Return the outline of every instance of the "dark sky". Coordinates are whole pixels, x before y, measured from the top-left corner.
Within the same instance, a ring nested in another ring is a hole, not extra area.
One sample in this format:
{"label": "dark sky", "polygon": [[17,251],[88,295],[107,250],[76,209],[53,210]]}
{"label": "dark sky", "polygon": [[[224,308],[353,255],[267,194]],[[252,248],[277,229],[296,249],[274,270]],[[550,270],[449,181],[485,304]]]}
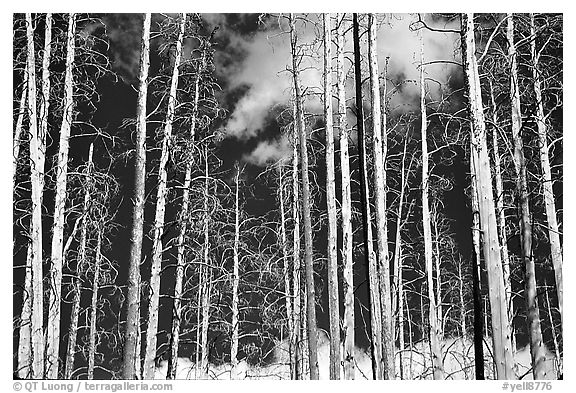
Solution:
{"label": "dark sky", "polygon": [[[238,160],[246,163],[245,179],[254,195],[245,199],[247,215],[261,216],[277,208],[274,183],[260,184],[256,179],[268,163],[291,156],[291,146],[277,118],[284,109],[290,109],[290,77],[284,70],[289,60],[289,41],[286,35],[277,34],[287,27],[271,16],[264,18],[264,24],[259,24],[259,14],[204,14],[205,29],[210,32],[215,25],[220,27],[215,36],[215,60],[216,78],[222,89],[218,94],[220,105],[228,112],[212,126],[224,134],[224,139],[216,146],[216,155],[221,161],[221,171],[229,171]],[[96,163],[102,167],[107,166],[106,148],[118,153],[133,148],[133,128],[122,127],[123,119],[134,118],[136,110],[136,80],[141,30],[141,14],[112,14],[102,17],[110,43],[109,54],[113,70],[120,78],[104,77],[97,84],[100,98],[93,116],[93,123],[118,139],[118,144],[112,145],[110,140],[99,138],[96,143]],[[381,70],[389,57],[388,69],[389,89],[396,81],[407,80],[391,97],[388,103],[392,119],[418,109],[417,64],[419,53],[419,37],[408,28],[412,16],[406,14],[383,17],[378,39],[378,52]],[[470,226],[471,218],[467,200],[468,174],[468,159],[463,149],[455,146],[456,155],[449,165],[438,165],[437,174],[451,178],[454,186],[444,194],[444,212],[449,219],[459,253],[466,259],[470,258],[471,248]],[[124,285],[127,271],[133,188],[134,161],[131,157],[113,165],[113,171],[122,188],[117,217],[120,226],[116,231],[108,257],[119,264],[117,283]],[[446,34],[425,33],[426,59],[460,61],[455,56],[459,38]],[[440,82],[449,93],[462,88],[461,70],[453,64],[427,66],[427,77]],[[71,165],[75,166],[87,160],[89,144],[94,137],[78,137],[71,140]],[[302,83],[311,88],[321,88],[321,71],[312,67],[321,65],[321,59],[311,59],[309,63],[310,68],[302,74]],[[319,326],[328,331],[326,285],[322,284],[323,298],[318,317]],[[157,50],[160,44],[158,38],[151,43],[151,76],[158,72],[161,62]],[[323,229],[315,233],[315,252],[324,259],[327,235]],[[355,281],[359,284],[366,279],[361,254],[356,253]],[[313,170],[321,190],[325,187],[325,167],[321,158]],[[310,24],[301,29],[300,40],[310,43],[314,40],[315,28]],[[306,104],[307,111],[318,115],[322,111],[320,99],[312,97]],[[150,229],[154,214],[154,204],[149,200],[146,206],[146,231]],[[155,176],[150,176],[147,182],[146,193],[155,201]],[[367,292],[365,282],[356,291],[359,303],[367,304]],[[439,98],[442,91],[430,82],[430,101]],[[318,132],[313,135],[315,150],[323,143],[323,133]],[[357,339],[360,346],[367,347],[367,342],[362,329],[358,329]],[[14,296],[14,315],[20,315],[21,296]],[[24,263],[25,253],[23,248],[14,258],[15,266]],[[153,170],[151,162],[158,159],[158,151],[151,151],[146,170]],[[23,280],[22,269],[15,269],[14,280],[17,287]],[[45,250],[49,249],[49,224],[45,223]],[[164,278],[162,292],[170,291],[174,284]],[[148,128],[148,147],[154,144],[153,127]],[[169,319],[160,317],[160,329],[169,329]],[[323,210],[325,202],[321,194],[316,200],[316,208]],[[144,244],[143,255],[150,255],[151,243],[148,239]],[[143,278],[148,277],[149,263],[143,263]],[[49,190],[46,195],[48,212],[53,198]],[[460,109],[463,101],[456,99],[452,112]],[[153,32],[161,16],[154,15],[152,25]],[[357,120],[350,111],[347,119],[352,125]],[[317,43],[309,51],[320,53],[321,46]],[[358,306],[356,310],[357,324],[361,323],[361,314]],[[56,141],[47,152],[53,154],[57,148]],[[394,222],[389,229],[391,242],[395,227]],[[312,125],[317,129],[324,126],[320,120]],[[324,268],[317,271],[318,278],[325,276]],[[353,85],[347,84],[347,93],[350,98]],[[193,42],[186,42],[185,51],[192,48]],[[345,48],[351,51],[351,38]],[[168,215],[174,214],[174,208],[169,208]],[[435,21],[443,26],[448,22]],[[413,123],[420,121],[416,115]],[[447,24],[454,29],[454,22]],[[68,313],[66,305],[62,312]]]}

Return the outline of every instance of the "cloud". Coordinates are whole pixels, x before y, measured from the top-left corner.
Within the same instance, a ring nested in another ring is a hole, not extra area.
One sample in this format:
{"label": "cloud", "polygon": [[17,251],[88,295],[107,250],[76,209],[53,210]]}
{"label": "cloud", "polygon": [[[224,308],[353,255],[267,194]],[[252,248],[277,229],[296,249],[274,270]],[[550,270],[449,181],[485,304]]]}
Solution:
{"label": "cloud", "polygon": [[259,166],[264,166],[270,163],[276,162],[283,158],[289,157],[292,153],[293,147],[284,135],[280,139],[269,141],[268,140],[259,142],[256,148],[250,153],[244,155],[242,159],[247,162]]}
{"label": "cloud", "polygon": [[242,42],[238,40],[236,44],[241,46],[248,53],[241,65],[235,72],[228,76],[229,88],[233,89],[242,86],[248,86],[247,91],[236,104],[233,111],[224,128],[228,135],[241,139],[247,139],[255,136],[264,128],[266,118],[269,112],[275,105],[288,102],[290,96],[288,91],[290,84],[286,74],[283,75],[281,71],[285,70],[289,57],[289,51],[286,49],[284,39],[269,40],[267,32],[259,32],[253,37]]}

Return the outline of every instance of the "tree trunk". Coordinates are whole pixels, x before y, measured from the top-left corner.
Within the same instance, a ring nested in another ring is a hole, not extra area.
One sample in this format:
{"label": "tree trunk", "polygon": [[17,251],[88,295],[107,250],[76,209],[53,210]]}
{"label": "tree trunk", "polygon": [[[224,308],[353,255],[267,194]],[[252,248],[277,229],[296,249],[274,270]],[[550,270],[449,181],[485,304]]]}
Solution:
{"label": "tree trunk", "polygon": [[523,141],[520,133],[522,125],[520,95],[518,81],[516,51],[514,40],[514,29],[513,14],[508,14],[507,37],[509,47],[508,54],[511,65],[510,79],[511,83],[510,97],[512,110],[512,133],[514,145],[514,161],[517,178],[516,185],[520,208],[519,226],[521,231],[521,255],[525,265],[525,296],[527,311],[527,322],[534,379],[542,379],[547,375],[544,367],[545,357],[545,349],[543,344],[537,296],[537,288],[535,266],[532,251],[532,228],[529,207],[529,200],[527,184],[526,166],[523,148]]}
{"label": "tree trunk", "polygon": [[174,115],[179,74],[179,68],[182,52],[182,46],[186,23],[186,14],[181,14],[180,18],[178,38],[176,44],[174,66],[172,75],[166,115],[159,168],[153,243],[150,285],[150,295],[148,307],[148,323],[146,337],[146,345],[144,363],[144,379],[154,379],[157,338],[160,295],[160,276],[162,261],[162,254],[163,248],[162,239],[164,232],[167,186],[167,171],[166,167],[170,154],[170,148]]}
{"label": "tree trunk", "polygon": [[147,96],[150,42],[150,35],[151,13],[146,13],[144,17],[140,59],[139,86],[137,106],[136,141],[135,184],[134,205],[130,246],[130,255],[128,283],[126,328],[123,358],[123,379],[137,379],[137,364],[140,358],[140,354],[137,350],[139,338],[140,302],[140,269],[144,220],[146,164],[146,104]]}
{"label": "tree trunk", "polygon": [[[85,192],[83,204],[80,241],[75,274],[72,279],[73,293],[72,309],[70,318],[69,335],[65,362],[64,379],[71,379],[74,369],[79,314],[80,312],[81,290],[81,272],[87,264],[87,244],[89,215],[90,197],[90,187],[85,187]],[[85,176],[88,183],[92,174],[93,160],[93,145],[91,145]]]}
{"label": "tree trunk", "polygon": [[373,14],[368,14],[368,49],[371,95],[371,110],[373,125],[373,136],[374,172],[377,238],[378,254],[377,270],[378,274],[378,286],[374,294],[378,293],[381,299],[382,359],[382,379],[395,379],[394,346],[394,339],[391,332],[392,328],[392,314],[390,292],[390,281],[386,209],[386,170],[385,166],[386,154],[386,124],[382,124],[382,120],[377,53],[376,25]]}
{"label": "tree trunk", "polygon": [[36,106],[36,83],[34,41],[34,34],[31,13],[26,13],[27,27],[27,43],[28,95],[28,105],[30,129],[30,142],[31,192],[32,211],[30,228],[31,248],[32,298],[31,313],[31,354],[32,378],[41,380],[44,376],[44,344],[43,321],[43,279],[42,270],[43,266],[42,259],[42,199],[44,180],[45,135],[42,135],[42,130],[38,128]]}
{"label": "tree trunk", "polygon": [[235,226],[233,252],[233,266],[232,289],[232,321],[231,354],[232,374],[232,378],[234,378],[235,374],[234,372],[238,362],[239,332],[239,295],[238,291],[239,283],[239,253],[240,231],[240,217],[239,194],[239,183],[241,171],[240,165],[238,162],[236,170],[236,181],[235,198]]}
{"label": "tree trunk", "polygon": [[536,98],[536,121],[538,130],[540,153],[540,161],[542,172],[542,177],[543,197],[545,205],[548,225],[548,232],[550,241],[551,255],[554,271],[560,316],[563,322],[563,285],[562,270],[563,260],[559,226],[557,220],[552,178],[550,164],[547,133],[546,118],[544,111],[540,74],[538,67],[540,54],[536,52],[536,46],[534,14],[530,14],[530,24],[532,40],[531,41],[531,49],[533,80],[533,86]]}
{"label": "tree trunk", "polygon": [[88,375],[88,380],[94,379],[95,356],[96,350],[96,337],[97,329],[96,325],[97,315],[98,295],[100,268],[102,256],[101,252],[102,234],[100,230],[97,235],[97,243],[94,275],[92,289],[92,291],[90,325],[89,339],[88,358],[88,367],[87,371]]}
{"label": "tree trunk", "polygon": [[438,320],[436,297],[434,290],[433,271],[433,260],[432,240],[428,193],[429,187],[429,172],[427,138],[427,118],[425,98],[424,55],[424,48],[422,31],[420,37],[421,44],[420,59],[420,83],[421,135],[422,157],[422,214],[424,238],[425,258],[427,281],[427,290],[429,301],[429,327],[430,347],[433,370],[433,376],[435,380],[444,380],[444,375],[443,358],[441,348],[441,327]]}
{"label": "tree trunk", "polygon": [[301,291],[300,286],[301,269],[300,254],[300,234],[299,197],[298,170],[298,140],[296,103],[294,100],[293,107],[293,142],[292,173],[292,186],[293,190],[292,213],[294,225],[293,234],[293,296],[294,304],[293,327],[294,327],[292,340],[292,344],[294,348],[294,370],[293,379],[303,379],[302,362],[301,329],[301,306],[300,295]]}
{"label": "tree trunk", "polygon": [[[502,257],[502,263],[504,278],[504,282],[506,294],[506,303],[508,307],[509,322],[512,323],[513,311],[513,305],[511,300],[510,261],[507,244],[507,239],[504,200],[504,194],[502,177],[501,172],[501,160],[499,151],[498,136],[498,131],[496,126],[498,123],[497,109],[492,86],[492,82],[489,78],[491,103],[493,108],[492,116],[494,125],[492,128],[492,137],[494,160],[494,167],[496,194],[496,207],[498,219],[500,246]],[[512,343],[514,343],[514,337],[512,337]]]}
{"label": "tree trunk", "polygon": [[344,314],[344,379],[350,380],[355,378],[355,367],[354,350],[355,346],[354,327],[354,293],[353,270],[353,244],[352,221],[351,183],[350,178],[349,137],[350,132],[347,126],[346,115],[346,100],[345,89],[346,75],[344,71],[344,14],[337,14],[336,20],[337,26],[337,93],[339,105],[338,110],[338,121],[340,136],[340,156],[342,187],[342,234],[343,238],[342,253],[343,258]]}
{"label": "tree trunk", "polygon": [[286,217],[284,193],[283,169],[283,160],[278,160],[278,175],[279,181],[278,190],[278,194],[280,209],[280,240],[282,251],[283,270],[284,280],[284,290],[286,313],[286,317],[288,332],[288,352],[290,360],[290,374],[292,378],[294,378],[295,372],[294,351],[295,349],[293,345],[294,323],[292,309],[292,301],[290,293],[290,283],[289,260],[287,242],[286,225],[285,223]]}
{"label": "tree trunk", "polygon": [[328,290],[330,337],[330,379],[341,379],[340,352],[340,317],[338,293],[338,269],[337,246],[337,221],[334,158],[334,143],[332,103],[332,68],[331,64],[332,58],[331,50],[332,40],[330,14],[323,14],[324,40],[324,110],[326,138],[326,190],[328,221]]}
{"label": "tree trunk", "polygon": [[371,330],[370,334],[371,342],[372,365],[373,379],[382,379],[382,335],[381,306],[376,260],[373,248],[372,237],[372,229],[369,196],[366,149],[366,144],[364,136],[364,128],[361,67],[358,14],[353,13],[353,22],[354,56],[357,120],[358,140],[358,145],[360,164],[360,177],[364,242],[364,256],[365,254],[368,276],[368,291],[369,295]]}
{"label": "tree trunk", "polygon": [[[75,14],[70,14],[68,27],[66,63],[64,86],[65,93],[63,102],[64,110],[62,124],[60,130],[60,138],[56,178],[55,204],[51,254],[51,271],[50,294],[47,329],[46,368],[46,377],[50,379],[57,379],[58,375],[60,335],[61,295],[63,256],[63,240],[65,220],[65,207],[67,199],[67,185],[69,140],[73,118],[73,73],[75,50],[75,35],[76,27]],[[44,65],[48,74],[49,60]],[[50,14],[48,14],[46,23],[51,22]],[[49,43],[44,49],[49,51]],[[47,36],[50,36],[47,25]],[[49,96],[49,92],[46,93],[45,99]],[[46,116],[46,132],[47,130],[47,113]],[[49,81],[48,75],[45,79]]]}
{"label": "tree trunk", "polygon": [[548,286],[545,280],[545,288],[546,288],[545,292],[546,308],[548,312],[548,316],[554,345],[555,361],[557,367],[556,372],[558,380],[562,378],[563,373],[562,356],[561,356],[556,333],[556,329],[553,318],[551,305],[548,292]]}
{"label": "tree trunk", "polygon": [[302,210],[304,229],[305,251],[305,283],[307,303],[307,324],[310,379],[314,380],[319,379],[318,361],[317,354],[317,343],[315,299],[313,255],[312,226],[311,221],[310,190],[308,170],[307,135],[304,120],[304,110],[302,107],[302,96],[299,81],[297,37],[295,27],[295,19],[293,15],[290,15],[290,21],[291,27],[290,32],[291,40],[292,62],[292,70],[295,95],[297,116],[296,117],[299,136],[299,149],[301,166],[302,190]]}
{"label": "tree trunk", "polygon": [[12,178],[13,182],[13,186],[12,189],[15,190],[16,184],[16,177],[17,171],[18,159],[20,152],[22,133],[23,124],[24,116],[26,109],[26,105],[27,91],[28,89],[26,80],[25,79],[23,86],[19,103],[19,110],[15,127],[13,141],[13,174]]}
{"label": "tree trunk", "polygon": [[209,254],[210,250],[209,229],[210,213],[208,212],[209,184],[209,172],[208,151],[207,146],[204,146],[205,166],[204,222],[203,267],[201,270],[201,282],[202,290],[201,307],[202,315],[201,338],[201,353],[202,353],[200,366],[201,372],[207,374],[208,370],[209,353],[208,346],[208,335],[210,319],[210,303],[211,281],[211,270]]}
{"label": "tree trunk", "polygon": [[23,303],[20,320],[18,358],[17,372],[19,377],[23,379],[28,379],[32,378],[31,373],[31,363],[32,359],[31,354],[31,347],[32,343],[31,338],[31,323],[32,301],[33,296],[32,291],[32,248],[31,244],[27,248],[27,254],[25,270],[25,277],[23,297]]}
{"label": "tree trunk", "polygon": [[[404,337],[404,333],[403,288],[403,272],[402,249],[402,242],[401,233],[403,224],[402,220],[404,199],[405,190],[407,183],[407,175],[405,172],[405,163],[407,148],[408,136],[406,136],[404,142],[401,167],[400,192],[398,206],[395,238],[394,261],[393,260],[394,272],[394,286],[398,294],[391,302],[394,308],[393,315],[398,315],[399,333],[399,349],[400,353],[399,360],[399,373],[400,379],[404,379],[404,374],[403,353],[405,344]],[[411,160],[408,170],[409,172],[412,162]]]}
{"label": "tree trunk", "polygon": [[471,130],[473,172],[477,177],[480,223],[483,238],[484,252],[488,273],[488,282],[492,328],[493,352],[496,365],[498,379],[515,379],[513,369],[514,363],[510,340],[511,334],[508,319],[502,266],[499,248],[496,218],[491,180],[492,180],[486,140],[485,124],[478,67],[475,55],[475,46],[473,14],[462,14],[462,49],[469,99],[470,112],[473,126]]}
{"label": "tree trunk", "polygon": [[170,355],[168,359],[167,374],[167,379],[176,379],[178,357],[179,337],[182,311],[181,300],[183,289],[183,283],[184,269],[186,262],[185,257],[186,243],[186,234],[188,226],[190,202],[189,199],[193,163],[192,156],[198,118],[198,110],[200,79],[201,74],[205,67],[206,48],[204,46],[200,63],[194,83],[194,98],[192,112],[190,122],[190,156],[187,158],[185,176],[183,187],[182,206],[180,216],[180,229],[178,238],[177,255],[177,262],[174,293],[173,313],[170,344]]}
{"label": "tree trunk", "polygon": [[472,252],[473,297],[474,323],[474,335],[475,373],[476,380],[485,380],[484,369],[483,338],[484,323],[482,305],[481,276],[480,220],[479,205],[477,187],[477,177],[474,171],[475,165],[473,161],[474,158],[472,154],[473,146],[471,142],[470,151],[471,202],[472,218],[472,241],[473,245]]}

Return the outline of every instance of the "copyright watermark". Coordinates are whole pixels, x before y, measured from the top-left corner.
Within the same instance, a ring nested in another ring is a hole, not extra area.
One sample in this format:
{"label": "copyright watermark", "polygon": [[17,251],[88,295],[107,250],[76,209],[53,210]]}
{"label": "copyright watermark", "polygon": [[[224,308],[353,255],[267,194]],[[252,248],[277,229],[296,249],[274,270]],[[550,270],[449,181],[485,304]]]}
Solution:
{"label": "copyright watermark", "polygon": [[46,381],[29,381],[27,382],[13,382],[13,390],[16,392],[24,391],[29,392],[43,391],[58,392],[95,392],[104,391],[113,393],[127,391],[131,392],[142,391],[172,391],[173,387],[171,383],[132,382],[126,381],[122,382],[80,381],[68,382]]}
{"label": "copyright watermark", "polygon": [[545,391],[552,390],[553,387],[552,382],[546,381],[548,382],[540,381],[524,381],[520,383],[516,383],[504,382],[502,386],[502,390],[510,390],[511,392],[522,391]]}

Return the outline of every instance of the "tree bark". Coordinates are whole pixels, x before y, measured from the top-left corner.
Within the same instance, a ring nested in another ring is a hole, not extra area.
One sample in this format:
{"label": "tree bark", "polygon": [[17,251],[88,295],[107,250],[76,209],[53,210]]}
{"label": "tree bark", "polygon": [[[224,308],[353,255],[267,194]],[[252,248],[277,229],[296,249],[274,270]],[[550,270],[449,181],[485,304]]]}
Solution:
{"label": "tree bark", "polygon": [[328,222],[328,289],[329,311],[330,341],[330,360],[329,375],[332,380],[341,378],[340,354],[340,317],[338,293],[338,269],[337,246],[337,221],[334,158],[334,141],[332,103],[332,68],[331,64],[332,58],[331,44],[332,46],[331,21],[330,14],[323,14],[324,40],[324,110],[326,138],[326,168],[327,178],[326,183]]}
{"label": "tree bark", "polygon": [[147,96],[150,43],[150,35],[151,13],[146,13],[144,17],[140,59],[139,84],[137,107],[136,142],[135,185],[134,208],[133,212],[128,283],[126,328],[123,358],[123,379],[137,379],[137,364],[140,360],[140,354],[137,350],[139,338],[140,302],[140,269],[144,220],[146,164],[146,104]]}
{"label": "tree bark", "polygon": [[352,208],[351,193],[349,143],[350,132],[347,125],[346,116],[346,98],[345,89],[346,75],[344,71],[344,14],[337,14],[336,18],[337,26],[337,43],[336,47],[337,57],[337,79],[338,113],[338,121],[340,136],[340,158],[342,189],[342,234],[343,238],[342,253],[343,260],[344,312],[344,379],[350,380],[355,379],[355,367],[354,350],[355,346],[354,303],[353,258]]}
{"label": "tree bark", "polygon": [[545,280],[545,289],[546,287],[545,293],[546,307],[548,314],[549,321],[554,345],[555,363],[557,367],[556,373],[559,380],[563,374],[563,367],[562,356],[561,356],[557,338],[556,329],[553,318],[551,305],[548,292],[548,286]]}
{"label": "tree bark", "polygon": [[292,213],[294,225],[293,230],[293,289],[294,310],[293,321],[293,331],[292,344],[294,348],[294,369],[293,379],[303,379],[302,363],[301,326],[301,305],[300,296],[301,290],[300,282],[301,272],[300,249],[300,219],[299,208],[300,204],[299,193],[298,170],[299,163],[298,156],[298,139],[296,102],[294,100],[293,107],[293,144],[292,169],[292,189],[293,193],[292,208]]}
{"label": "tree bark", "polygon": [[487,148],[485,123],[477,61],[475,55],[475,46],[473,14],[462,14],[462,57],[464,62],[470,109],[473,127],[471,129],[472,153],[474,168],[474,173],[477,177],[480,220],[480,224],[483,237],[484,254],[488,272],[488,285],[490,302],[492,329],[493,351],[498,379],[515,379],[513,368],[514,364],[510,338],[511,337],[510,326],[508,322],[506,299],[498,238],[496,218],[491,179],[491,172]]}
{"label": "tree bark", "polygon": [[[404,316],[403,271],[402,248],[402,235],[401,237],[403,223],[402,221],[404,198],[408,175],[405,172],[405,163],[407,148],[408,136],[406,136],[404,142],[401,167],[400,192],[398,206],[395,238],[394,261],[393,260],[394,272],[394,286],[398,294],[391,302],[394,308],[393,315],[398,314],[399,334],[399,349],[400,353],[399,360],[399,375],[400,379],[404,379],[404,370],[403,353],[405,345],[404,334]],[[408,170],[409,172],[412,162],[411,160]]]}
{"label": "tree bark", "polygon": [[[83,204],[80,241],[75,275],[72,279],[73,293],[72,309],[71,313],[69,329],[69,336],[65,362],[64,379],[71,379],[74,369],[79,314],[80,310],[81,292],[81,271],[87,263],[87,245],[89,214],[90,200],[91,196],[89,187],[85,187],[85,192]],[[93,145],[91,145],[85,174],[86,182],[89,182],[92,174],[93,162]]]}
{"label": "tree bark", "polygon": [[209,365],[208,336],[210,320],[210,308],[211,278],[210,251],[209,229],[210,213],[208,212],[209,204],[209,173],[208,150],[206,145],[204,146],[205,166],[205,178],[204,211],[204,222],[203,267],[201,270],[201,276],[200,280],[202,288],[201,307],[202,318],[201,335],[201,358],[200,369],[202,373],[207,374]]}
{"label": "tree bark", "polygon": [[[512,323],[513,311],[513,305],[511,301],[510,262],[507,243],[506,222],[505,216],[503,184],[501,170],[501,160],[499,151],[498,134],[497,126],[498,122],[497,110],[492,86],[492,82],[489,78],[491,103],[493,108],[492,117],[494,125],[492,128],[492,137],[494,160],[494,167],[496,194],[496,212],[498,216],[499,235],[502,258],[502,262],[506,295],[506,303],[508,306],[508,311],[510,323]],[[512,344],[514,341],[514,337],[512,337]]]}
{"label": "tree bark", "polygon": [[172,75],[166,115],[159,168],[153,243],[150,285],[150,295],[148,307],[148,323],[146,337],[146,345],[144,363],[144,379],[154,379],[157,338],[159,306],[160,298],[160,276],[162,261],[162,254],[163,248],[162,239],[164,232],[167,186],[167,171],[166,167],[170,154],[173,122],[175,113],[176,99],[179,75],[179,69],[182,53],[182,46],[186,23],[186,13],[180,14],[179,32],[175,52],[174,66]]}
{"label": "tree bark", "polygon": [[292,70],[296,104],[297,120],[297,125],[299,136],[299,151],[300,155],[302,187],[302,212],[304,228],[305,252],[305,283],[307,303],[307,324],[310,379],[314,380],[319,379],[318,361],[317,354],[317,343],[315,299],[313,256],[312,226],[311,221],[310,190],[308,168],[307,138],[302,105],[302,96],[299,81],[297,37],[295,27],[295,18],[291,14],[290,19],[291,28],[290,31],[291,40],[292,62],[293,70]]}
{"label": "tree bark", "polygon": [[233,266],[232,289],[232,321],[231,353],[232,375],[233,379],[235,375],[234,371],[238,363],[239,331],[239,263],[240,265],[239,256],[240,230],[240,216],[239,193],[239,185],[241,170],[239,163],[238,162],[236,170],[236,177],[235,181],[236,185],[235,194],[235,226],[233,252]]}
{"label": "tree bark", "polygon": [[553,264],[560,316],[563,322],[563,285],[562,270],[563,260],[559,226],[557,220],[555,202],[553,190],[553,183],[550,165],[546,120],[542,95],[542,85],[539,68],[539,61],[540,55],[536,50],[536,46],[534,14],[530,14],[530,29],[532,38],[531,43],[531,47],[533,86],[536,98],[536,121],[538,130],[540,154],[540,161],[542,172],[543,197],[545,205],[550,243],[552,264]]}
{"label": "tree bark", "polygon": [[283,169],[283,160],[278,160],[278,195],[280,211],[280,241],[282,250],[282,254],[284,282],[284,290],[286,313],[286,317],[288,332],[288,353],[290,360],[290,372],[291,378],[294,378],[295,373],[294,348],[293,344],[294,324],[292,309],[292,301],[290,293],[290,282],[289,259],[287,243],[286,223],[285,225],[286,216],[284,192]]}
{"label": "tree bark", "polygon": [[190,120],[190,156],[187,158],[185,176],[183,187],[182,204],[180,215],[180,220],[181,224],[178,238],[176,275],[175,280],[173,312],[170,345],[170,355],[168,359],[167,375],[167,379],[176,379],[180,328],[182,311],[181,300],[182,302],[184,268],[186,263],[185,257],[186,245],[185,244],[189,218],[190,199],[190,191],[193,161],[192,156],[198,118],[199,89],[200,87],[201,74],[205,67],[206,47],[204,47],[202,53],[200,63],[194,83],[194,98],[192,112]]}
{"label": "tree bark", "polygon": [[97,347],[96,340],[97,329],[96,322],[97,318],[98,294],[101,262],[102,256],[101,252],[102,244],[102,233],[99,231],[97,235],[97,243],[94,276],[92,286],[91,312],[90,321],[88,356],[88,367],[87,372],[88,376],[88,380],[94,379],[95,355]]}
{"label": "tree bark", "polygon": [[26,109],[26,103],[27,93],[28,89],[26,80],[25,79],[23,86],[19,103],[19,110],[15,127],[13,141],[13,174],[12,178],[13,182],[13,186],[12,189],[15,190],[16,184],[16,178],[18,162],[18,159],[20,152],[23,124],[24,116]]}
{"label": "tree bark", "polygon": [[[51,254],[51,274],[49,307],[48,311],[46,361],[46,377],[50,379],[58,379],[60,334],[61,294],[63,257],[63,240],[65,220],[65,207],[67,199],[67,184],[69,141],[72,123],[74,101],[73,96],[73,73],[75,50],[75,35],[76,27],[75,14],[69,14],[69,20],[66,50],[66,65],[64,85],[65,90],[63,103],[64,109],[62,124],[60,130],[60,138],[56,178],[55,205]],[[49,38],[48,27],[52,17],[48,13],[46,20],[47,25],[46,34]],[[48,74],[49,59],[44,66]],[[50,44],[45,45],[45,51],[49,50]],[[44,100],[50,95],[47,91]],[[47,130],[47,112],[46,114],[46,132]],[[49,85],[49,74],[46,78]],[[46,101],[45,111],[48,110]]]}
{"label": "tree bark", "polygon": [[386,154],[386,124],[382,124],[382,118],[380,96],[380,88],[377,55],[377,34],[374,14],[368,14],[368,49],[371,95],[371,110],[373,125],[373,136],[374,172],[377,238],[378,256],[377,268],[378,276],[378,287],[376,291],[381,300],[382,358],[382,379],[395,379],[394,346],[394,339],[392,335],[392,313],[391,304],[387,225],[386,210],[386,170],[385,166]]}
{"label": "tree bark", "polygon": [[31,247],[32,298],[31,311],[31,356],[32,378],[41,380],[44,376],[44,345],[43,318],[43,279],[42,270],[43,266],[42,259],[42,199],[44,180],[45,138],[37,124],[36,99],[36,76],[35,67],[34,34],[31,13],[26,13],[27,31],[28,105],[31,138],[29,146],[30,152],[31,182],[31,195],[32,209],[30,229]]}
{"label": "tree bark", "polygon": [[422,170],[422,214],[424,238],[425,260],[427,280],[427,290],[429,301],[429,327],[430,347],[433,370],[433,376],[435,380],[444,380],[444,373],[443,358],[441,348],[441,329],[438,319],[436,299],[436,294],[434,290],[433,269],[433,261],[432,238],[428,195],[429,185],[429,172],[427,138],[427,118],[425,97],[426,93],[425,87],[424,66],[424,51],[423,36],[421,31],[420,38],[420,99],[421,121]]}
{"label": "tree bark", "polygon": [[31,350],[32,346],[31,335],[31,324],[32,302],[33,295],[32,290],[32,246],[30,243],[27,248],[27,255],[25,269],[25,277],[23,297],[23,302],[20,320],[18,358],[17,372],[19,377],[23,379],[27,379],[32,378],[31,374],[32,370],[31,368],[32,354]]}
{"label": "tree bark", "polygon": [[482,305],[481,274],[481,265],[480,224],[480,216],[479,209],[477,177],[475,170],[474,158],[472,154],[473,146],[471,142],[470,147],[470,168],[472,224],[472,241],[473,245],[472,252],[473,298],[474,322],[474,335],[475,375],[476,380],[485,380],[484,369],[483,338],[484,323]]}
{"label": "tree bark", "polygon": [[521,254],[525,267],[525,298],[527,310],[527,322],[534,379],[542,379],[547,375],[544,367],[545,357],[545,349],[543,344],[537,296],[537,289],[535,267],[532,251],[532,228],[529,207],[529,200],[527,184],[526,166],[523,148],[523,141],[520,133],[522,125],[520,95],[519,90],[517,68],[516,50],[514,42],[514,29],[513,14],[508,14],[507,36],[508,44],[508,54],[510,63],[510,79],[511,87],[510,91],[512,126],[512,132],[514,147],[514,162],[516,170],[516,187],[520,208],[519,226],[521,231]]}
{"label": "tree bark", "polygon": [[377,271],[376,258],[373,248],[372,238],[372,229],[369,196],[366,149],[366,144],[364,134],[364,126],[361,65],[358,15],[354,12],[353,20],[354,58],[357,119],[358,141],[358,145],[360,164],[360,177],[362,208],[362,215],[364,239],[364,253],[366,261],[368,276],[368,291],[369,295],[371,328],[370,330],[371,346],[373,379],[382,379],[382,336],[381,303]]}

